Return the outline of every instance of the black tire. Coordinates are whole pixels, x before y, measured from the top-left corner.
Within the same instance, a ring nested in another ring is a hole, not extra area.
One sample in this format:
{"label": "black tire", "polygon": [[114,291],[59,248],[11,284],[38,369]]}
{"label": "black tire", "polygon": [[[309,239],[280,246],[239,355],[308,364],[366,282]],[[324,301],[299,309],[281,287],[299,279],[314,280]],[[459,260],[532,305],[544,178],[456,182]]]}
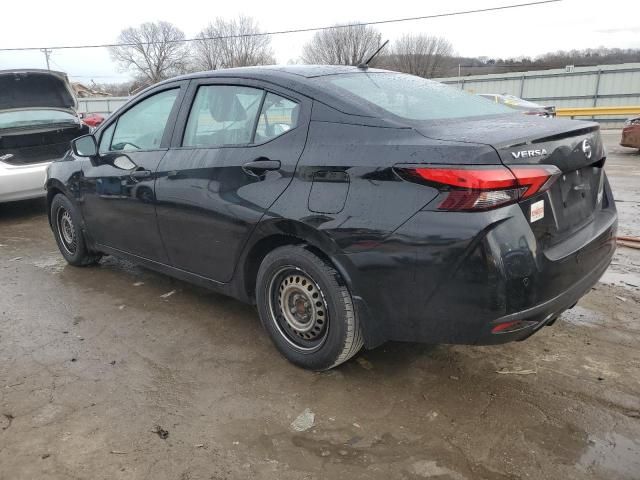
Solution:
{"label": "black tire", "polygon": [[91,252],[87,249],[81,226],[82,224],[79,212],[73,203],[64,194],[57,194],[53,199],[51,203],[51,212],[50,210],[52,228],[56,242],[62,255],[69,264],[76,266],[85,266],[94,264],[98,262],[102,256],[102,254]]}
{"label": "black tire", "polygon": [[[265,257],[259,268],[256,286],[256,300],[261,321],[277,348],[289,361],[303,368],[318,371],[330,369],[346,361],[356,354],[363,347],[363,337],[351,296],[340,275],[332,266],[302,246],[297,245],[277,248]],[[285,313],[284,305],[289,306],[289,313]]]}

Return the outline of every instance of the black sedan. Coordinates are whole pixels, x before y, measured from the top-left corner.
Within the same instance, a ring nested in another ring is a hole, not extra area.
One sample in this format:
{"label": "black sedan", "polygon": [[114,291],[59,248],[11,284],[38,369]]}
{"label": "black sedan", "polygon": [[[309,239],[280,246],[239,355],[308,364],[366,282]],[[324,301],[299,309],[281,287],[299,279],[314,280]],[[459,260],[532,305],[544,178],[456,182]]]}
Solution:
{"label": "black sedan", "polygon": [[103,123],[94,134],[75,139],[72,153],[49,167],[47,184],[50,223],[63,256],[73,265],[95,264],[105,254],[118,256],[257,305],[261,321],[278,349],[291,361],[308,369],[325,370],[344,362],[364,347],[373,348],[389,340],[438,343],[490,344],[523,339],[554,320],[594,286],[609,264],[615,248],[617,214],[604,170],[605,154],[596,123],[523,116],[506,107],[425,79],[366,67],[294,66],[235,69],[200,73],[168,80],[141,93]]}

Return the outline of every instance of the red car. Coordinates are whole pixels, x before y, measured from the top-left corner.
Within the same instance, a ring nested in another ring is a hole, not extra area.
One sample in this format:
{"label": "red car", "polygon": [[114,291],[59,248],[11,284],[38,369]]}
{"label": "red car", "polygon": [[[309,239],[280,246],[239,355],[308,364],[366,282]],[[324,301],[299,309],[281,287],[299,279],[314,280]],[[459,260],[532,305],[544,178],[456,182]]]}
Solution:
{"label": "red car", "polygon": [[94,128],[98,126],[105,120],[105,116],[95,113],[87,113],[82,115],[82,119],[83,123],[84,123],[90,127]]}
{"label": "red car", "polygon": [[621,146],[640,149],[640,116],[628,119],[625,123],[622,132],[622,136],[620,144]]}

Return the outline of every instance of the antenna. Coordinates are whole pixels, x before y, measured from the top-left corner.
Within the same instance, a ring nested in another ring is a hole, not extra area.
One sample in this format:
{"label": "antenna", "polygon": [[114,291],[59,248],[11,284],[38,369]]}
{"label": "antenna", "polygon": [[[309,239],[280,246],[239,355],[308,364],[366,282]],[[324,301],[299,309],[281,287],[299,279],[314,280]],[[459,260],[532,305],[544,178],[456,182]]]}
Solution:
{"label": "antenna", "polygon": [[365,69],[365,71],[368,67],[368,65],[378,54],[389,42],[389,40],[386,40],[369,58],[367,61],[360,64],[357,67],[361,69]]}

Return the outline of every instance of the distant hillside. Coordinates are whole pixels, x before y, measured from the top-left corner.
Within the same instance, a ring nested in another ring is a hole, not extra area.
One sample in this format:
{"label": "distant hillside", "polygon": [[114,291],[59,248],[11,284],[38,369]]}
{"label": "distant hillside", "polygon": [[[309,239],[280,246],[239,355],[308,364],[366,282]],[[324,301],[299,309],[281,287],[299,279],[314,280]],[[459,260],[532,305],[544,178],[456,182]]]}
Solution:
{"label": "distant hillside", "polygon": [[459,69],[463,76],[496,73],[516,72],[557,68],[562,68],[567,65],[586,66],[640,62],[640,49],[597,48],[580,50],[560,51],[544,54],[533,59],[528,57],[514,58],[468,57],[460,57],[454,56],[446,58],[434,77],[443,77],[458,76]]}

